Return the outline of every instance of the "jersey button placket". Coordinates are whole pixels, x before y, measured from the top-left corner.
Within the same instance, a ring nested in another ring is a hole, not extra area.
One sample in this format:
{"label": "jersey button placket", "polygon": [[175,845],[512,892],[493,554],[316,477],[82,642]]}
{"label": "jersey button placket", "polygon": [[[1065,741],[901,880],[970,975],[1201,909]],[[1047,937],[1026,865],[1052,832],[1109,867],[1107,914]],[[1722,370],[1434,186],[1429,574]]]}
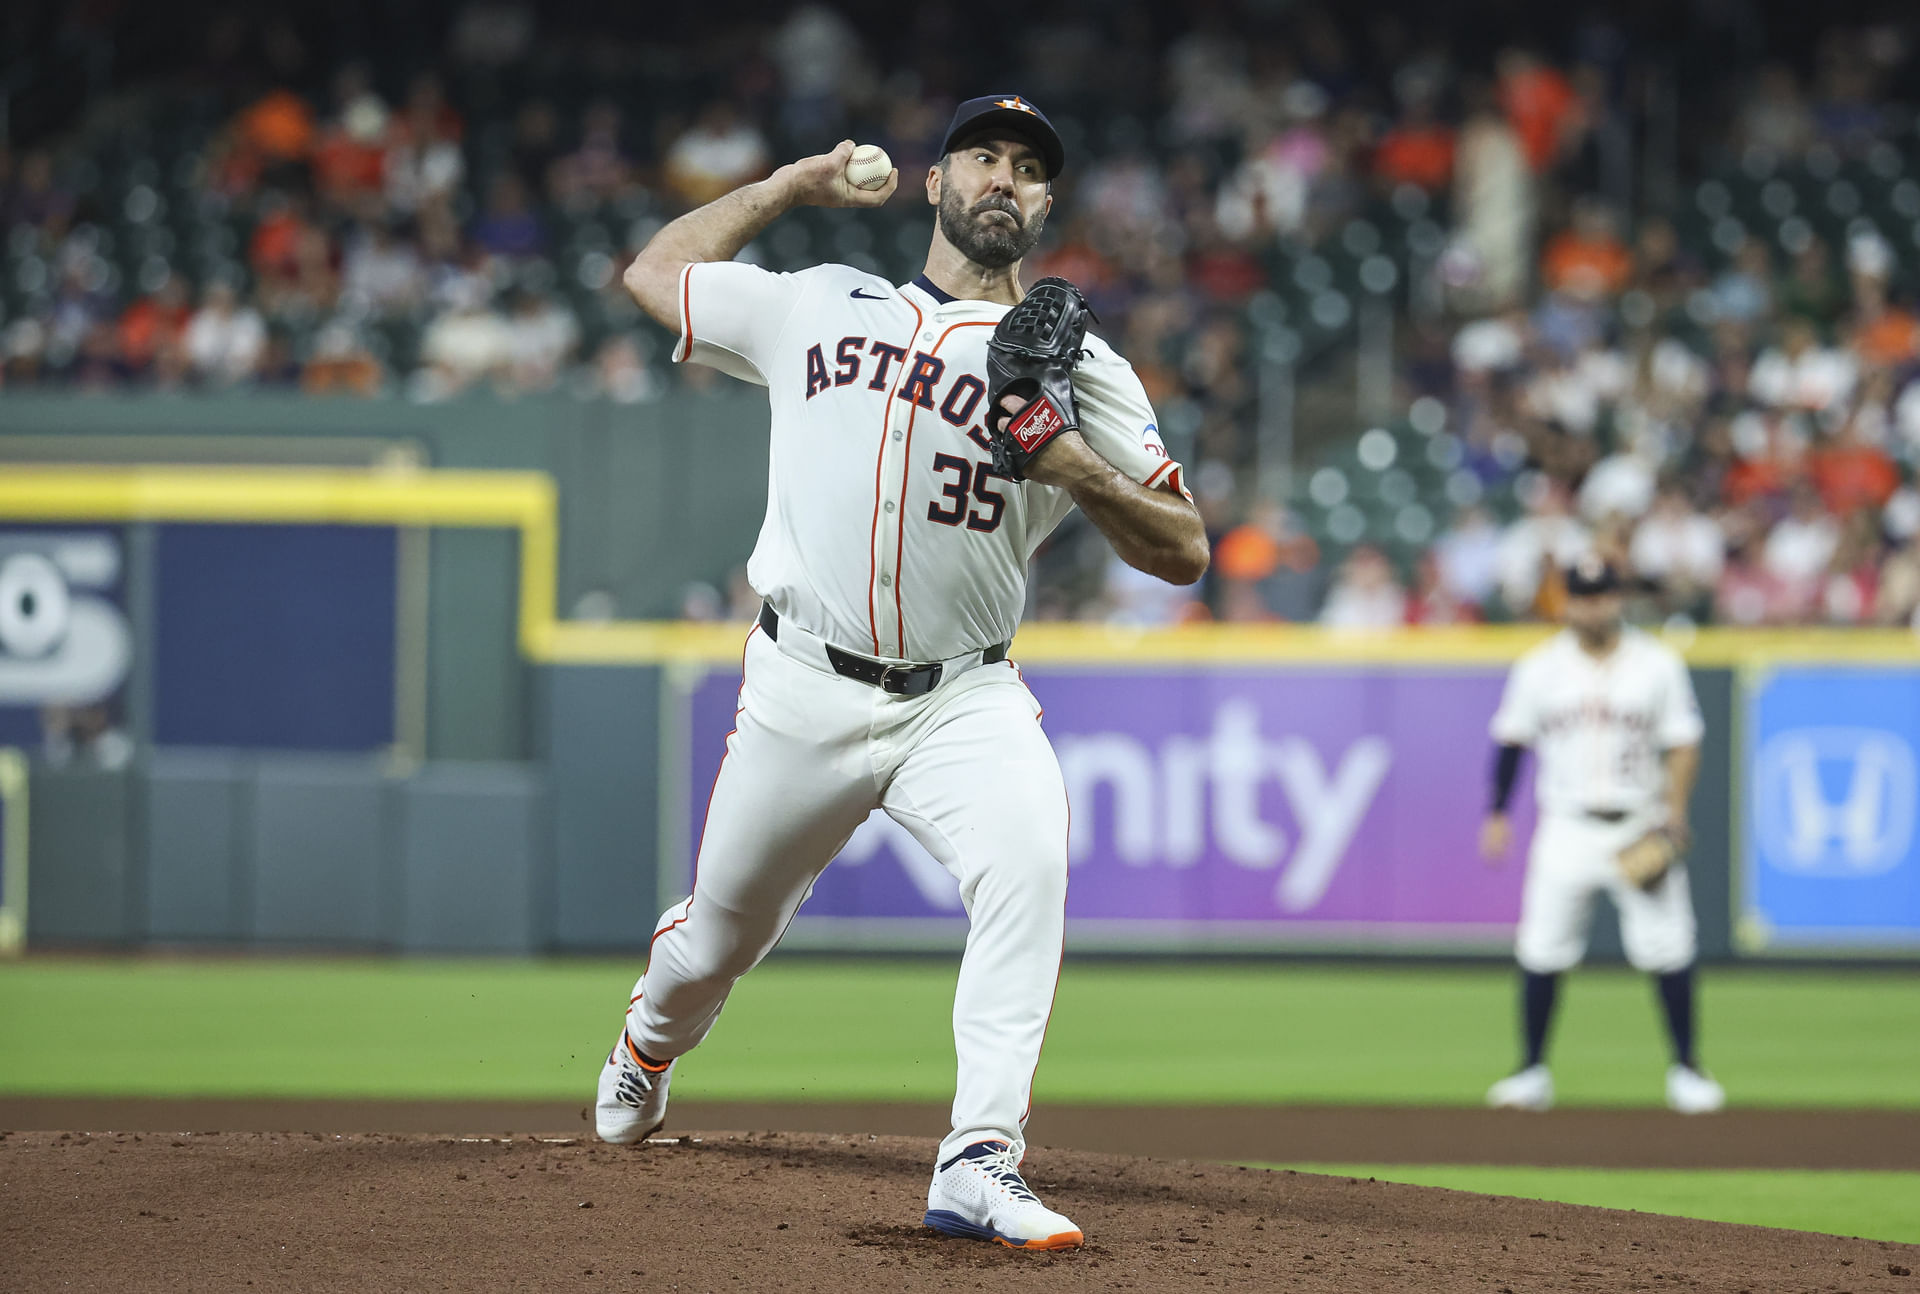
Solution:
{"label": "jersey button placket", "polygon": [[[908,404],[895,398],[890,412],[891,434],[887,461],[881,472],[881,504],[883,515],[891,518],[897,516],[900,504],[899,485],[902,475],[899,458],[905,451],[906,426],[910,411]],[[880,555],[877,574],[878,587],[890,595],[893,590],[899,558],[898,526],[880,527]],[[898,623],[892,597],[881,598],[883,609],[880,619],[880,654],[891,655],[897,641]]]}

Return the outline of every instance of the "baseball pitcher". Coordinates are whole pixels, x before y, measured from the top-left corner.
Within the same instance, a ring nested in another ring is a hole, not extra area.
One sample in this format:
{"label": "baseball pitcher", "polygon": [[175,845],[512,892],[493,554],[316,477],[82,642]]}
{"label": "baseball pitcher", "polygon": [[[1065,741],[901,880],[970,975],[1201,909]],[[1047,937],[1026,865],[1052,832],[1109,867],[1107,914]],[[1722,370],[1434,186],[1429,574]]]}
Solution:
{"label": "baseball pitcher", "polygon": [[1652,636],[1622,626],[1618,575],[1600,558],[1588,555],[1567,572],[1566,631],[1524,655],[1514,667],[1490,729],[1496,746],[1490,811],[1482,827],[1482,852],[1494,864],[1507,854],[1511,835],[1507,812],[1524,748],[1533,746],[1539,758],[1536,794],[1540,815],[1528,858],[1515,950],[1522,977],[1523,1062],[1519,1071],[1493,1085],[1487,1099],[1495,1107],[1546,1110],[1553,1102],[1553,1082],[1544,1058],[1559,976],[1583,960],[1596,896],[1606,892],[1616,907],[1628,962],[1654,977],[1673,1051],[1665,1089],[1668,1106],[1688,1114],[1722,1108],[1725,1092],[1698,1065],[1694,1045],[1693,978],[1696,926],[1682,853],[1687,839],[1687,813],[1703,727],[1684,661]]}
{"label": "baseball pitcher", "polygon": [[641,306],[680,336],[673,359],[704,364],[766,388],[772,415],[767,514],[747,571],[765,606],[747,640],[738,715],[709,803],[691,897],[663,914],[597,1092],[597,1134],[610,1143],[640,1142],[663,1125],[673,1064],[707,1036],[733,985],[777,944],[818,875],[872,809],[884,809],[955,876],[971,924],[952,1012],[958,1067],[951,1131],[939,1148],[924,1222],[944,1232],[1033,1250],[1077,1247],[1082,1231],[1042,1204],[1020,1175],[1030,1088],[1051,1009],[1063,944],[1068,807],[1056,758],[1039,725],[1040,708],[1007,655],[1023,608],[1029,556],[1076,504],[1134,567],[1180,585],[1199,580],[1209,557],[1202,525],[1132,367],[1086,328],[1086,303],[1061,279],[1021,287],[1020,264],[1039,237],[1065,157],[1057,132],[1031,102],[1008,94],[961,103],[924,188],[935,215],[925,272],[905,286],[836,263],[778,275],[732,258],[775,219],[796,206],[877,208],[896,190],[897,171],[873,191],[858,187],[851,140],[740,189],[663,227],[626,272],[625,283]]}

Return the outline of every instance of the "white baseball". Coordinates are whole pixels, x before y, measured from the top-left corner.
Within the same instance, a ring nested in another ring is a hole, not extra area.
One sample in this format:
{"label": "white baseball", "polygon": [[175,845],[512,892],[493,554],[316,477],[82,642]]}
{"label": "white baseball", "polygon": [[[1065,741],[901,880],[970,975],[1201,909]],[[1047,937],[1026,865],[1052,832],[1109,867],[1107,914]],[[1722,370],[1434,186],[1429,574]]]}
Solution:
{"label": "white baseball", "polygon": [[861,145],[854,149],[845,166],[845,178],[854,188],[871,191],[883,188],[887,182],[892,170],[890,158],[884,149],[876,145]]}

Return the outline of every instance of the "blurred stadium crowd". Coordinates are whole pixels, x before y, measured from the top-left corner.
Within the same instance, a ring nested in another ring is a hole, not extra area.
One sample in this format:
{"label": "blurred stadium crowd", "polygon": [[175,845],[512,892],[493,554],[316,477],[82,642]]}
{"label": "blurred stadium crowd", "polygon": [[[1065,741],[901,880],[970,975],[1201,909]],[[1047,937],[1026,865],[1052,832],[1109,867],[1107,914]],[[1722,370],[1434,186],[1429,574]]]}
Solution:
{"label": "blurred stadium crowd", "polygon": [[[197,63],[121,88],[74,128],[0,154],[0,384],[7,392],[267,388],[419,400],[555,392],[640,405],[715,376],[666,364],[669,340],[626,300],[618,271],[665,219],[847,135],[885,145],[907,190],[882,214],[801,211],[773,227],[748,255],[778,270],[840,260],[905,280],[918,271],[931,223],[916,190],[956,98],[1004,88],[1034,96],[1060,126],[1072,159],[1036,266],[1084,285],[1112,339],[1141,372],[1215,535],[1216,567],[1198,591],[1168,589],[1113,562],[1089,528],[1065,532],[1044,556],[1033,611],[1040,618],[1314,620],[1354,628],[1551,615],[1557,566],[1594,547],[1637,576],[1636,616],[1737,624],[1914,623],[1920,614],[1920,319],[1920,135],[1903,95],[1919,69],[1913,23],[1833,27],[1792,51],[1697,24],[1658,60],[1601,17],[1573,20],[1529,45],[1460,25],[1243,1],[1185,9],[1070,4],[1022,31],[1015,62],[961,10],[920,5],[887,32],[820,3],[698,37],[643,39],[546,24],[530,6],[477,2],[418,45],[332,60],[271,14],[231,13],[208,27]],[[1262,367],[1285,363],[1305,388],[1362,350],[1369,306],[1390,311],[1386,365],[1329,436],[1303,402],[1295,463],[1276,474],[1259,456],[1274,397]],[[725,610],[718,594],[689,598],[690,614]],[[1734,4],[1728,32],[1755,20]]]}

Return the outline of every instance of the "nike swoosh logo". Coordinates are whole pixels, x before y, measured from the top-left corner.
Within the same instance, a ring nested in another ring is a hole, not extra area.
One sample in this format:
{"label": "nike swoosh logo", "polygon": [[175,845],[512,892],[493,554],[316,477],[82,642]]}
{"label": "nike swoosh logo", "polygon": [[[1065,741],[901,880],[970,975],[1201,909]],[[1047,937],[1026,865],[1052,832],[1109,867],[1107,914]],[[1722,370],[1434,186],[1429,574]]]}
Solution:
{"label": "nike swoosh logo", "polygon": [[851,298],[871,300],[884,300],[889,299],[885,294],[875,295],[866,293],[859,289],[854,289],[848,294]]}

